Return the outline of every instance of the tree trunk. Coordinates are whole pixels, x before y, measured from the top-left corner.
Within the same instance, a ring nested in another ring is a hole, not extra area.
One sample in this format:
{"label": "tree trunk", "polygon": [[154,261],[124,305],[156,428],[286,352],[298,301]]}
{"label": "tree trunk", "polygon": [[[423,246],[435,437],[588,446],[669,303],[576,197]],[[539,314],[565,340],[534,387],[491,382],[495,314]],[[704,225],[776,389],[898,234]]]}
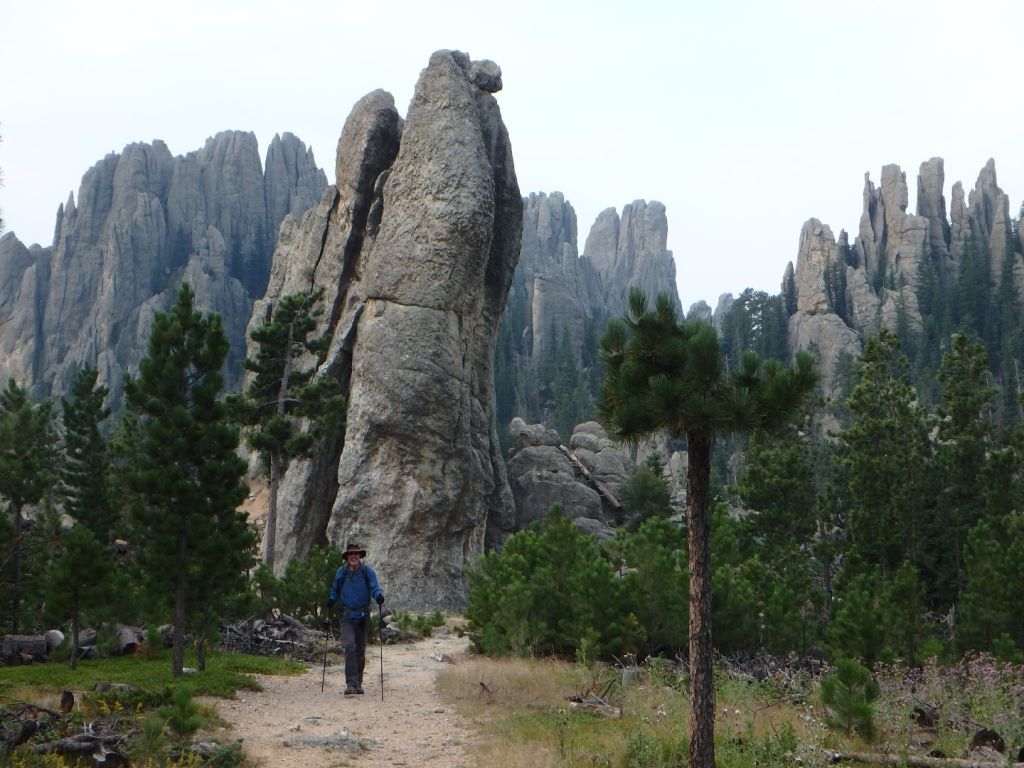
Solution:
{"label": "tree trunk", "polygon": [[177,538],[178,570],[176,577],[172,659],[172,674],[175,678],[183,676],[184,639],[186,612],[186,596],[188,572],[187,557],[187,538],[185,533],[179,533]]}
{"label": "tree trunk", "polygon": [[22,520],[20,508],[14,508],[14,561],[13,598],[12,602],[13,608],[12,617],[11,634],[18,634],[21,590],[22,562],[22,540]]}
{"label": "tree trunk", "polygon": [[690,768],[714,768],[714,715],[715,707],[713,683],[711,608],[710,527],[709,519],[711,452],[713,437],[699,432],[688,432],[687,437],[688,446],[687,491],[687,513],[689,568],[689,660],[691,679],[690,691],[689,744]]}
{"label": "tree trunk", "polygon": [[[273,573],[275,561],[278,488],[281,470],[281,457],[278,450],[272,450],[270,458],[269,479],[269,496],[265,558],[266,565]],[[294,320],[288,325],[288,336],[285,351],[285,358],[277,400],[277,417],[284,418],[286,410],[286,401],[288,397],[293,360],[292,355],[294,332]]]}
{"label": "tree trunk", "polygon": [[268,489],[268,509],[265,554],[265,562],[268,569],[273,573],[275,561],[278,490],[279,486],[280,460],[276,451],[271,451]]}
{"label": "tree trunk", "polygon": [[74,670],[76,667],[79,648],[78,640],[79,628],[79,608],[77,598],[73,606],[71,634],[71,653],[69,663],[70,670]]}
{"label": "tree trunk", "polygon": [[206,669],[206,653],[207,641],[209,633],[210,619],[210,610],[208,605],[203,608],[202,622],[200,634],[197,640],[196,650],[197,652],[197,670],[203,673]]}

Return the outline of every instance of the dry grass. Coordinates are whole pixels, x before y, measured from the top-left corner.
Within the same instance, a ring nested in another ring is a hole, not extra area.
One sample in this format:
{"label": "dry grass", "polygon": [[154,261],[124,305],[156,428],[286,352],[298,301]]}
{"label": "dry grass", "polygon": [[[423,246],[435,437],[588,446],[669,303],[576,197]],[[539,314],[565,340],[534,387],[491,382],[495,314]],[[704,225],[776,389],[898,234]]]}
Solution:
{"label": "dry grass", "polygon": [[[533,768],[628,768],[673,765],[676,758],[662,758],[657,750],[673,744],[684,754],[688,717],[688,696],[679,686],[656,684],[658,675],[644,674],[639,685],[622,688],[619,669],[604,667],[590,669],[557,660],[475,658],[448,669],[438,681],[442,697],[475,725],[484,738],[474,755],[476,768],[502,768],[522,762]],[[716,731],[720,766],[724,768],[746,768],[754,762],[763,765],[789,765],[792,757],[769,753],[782,733],[790,733],[798,744],[821,745],[825,730],[811,703],[788,701],[776,694],[741,682],[722,680],[717,693]],[[601,692],[607,702],[622,709],[621,719],[570,708],[566,695]],[[824,765],[824,753],[819,749],[810,754],[800,749],[805,765]]]}
{"label": "dry grass", "polygon": [[496,659],[481,656],[453,667],[439,678],[440,690],[447,699],[471,714],[482,706],[512,709],[534,709],[545,710],[567,706],[564,697],[583,681],[578,667],[558,660]]}

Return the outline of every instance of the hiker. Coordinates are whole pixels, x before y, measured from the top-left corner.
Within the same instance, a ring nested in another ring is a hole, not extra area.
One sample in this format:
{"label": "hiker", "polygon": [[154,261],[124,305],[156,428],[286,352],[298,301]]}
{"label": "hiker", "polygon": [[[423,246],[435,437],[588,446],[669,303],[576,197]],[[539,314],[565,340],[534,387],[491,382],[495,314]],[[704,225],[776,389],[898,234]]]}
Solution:
{"label": "hiker", "polygon": [[365,663],[365,655],[371,620],[371,597],[381,606],[385,600],[375,572],[370,566],[361,562],[367,551],[355,543],[348,543],[345,552],[346,564],[339,568],[333,581],[327,605],[330,610],[339,600],[341,605],[341,636],[344,649],[346,685],[345,695],[363,694],[362,680]]}

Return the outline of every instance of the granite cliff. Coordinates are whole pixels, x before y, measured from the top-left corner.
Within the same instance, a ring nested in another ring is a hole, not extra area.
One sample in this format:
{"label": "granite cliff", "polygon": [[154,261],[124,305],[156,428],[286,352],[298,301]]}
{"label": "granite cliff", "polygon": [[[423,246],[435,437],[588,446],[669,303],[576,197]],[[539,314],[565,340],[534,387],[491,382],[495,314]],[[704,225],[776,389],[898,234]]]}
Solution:
{"label": "granite cliff", "polygon": [[162,141],[132,144],[104,158],[84,175],[76,200],[73,195],[58,210],[52,246],[26,248],[12,232],[0,237],[0,317],[8,320],[0,326],[0,380],[13,377],[37,398],[62,394],[81,365],[95,365],[118,403],[123,374],[133,370],[145,351],[153,314],[168,307],[183,279],[193,285],[199,308],[221,312],[234,352],[227,371],[236,378],[253,300],[264,293],[279,225],[288,216],[299,216],[319,198],[327,180],[302,142],[289,133],[273,138],[263,169],[253,133],[223,132],[208,140],[204,148],[176,158]]}
{"label": "granite cliff", "polygon": [[395,603],[420,609],[456,607],[464,598],[463,569],[490,545],[497,544],[514,528],[514,505],[496,435],[493,362],[499,320],[519,254],[523,211],[508,137],[493,93],[501,89],[501,70],[489,61],[472,62],[463,52],[438,51],[421,74],[405,121],[400,118],[391,96],[379,90],[361,99],[347,119],[338,146],[335,182],[299,226],[286,220],[274,258],[267,294],[253,315],[258,323],[278,296],[322,285],[328,303],[323,329],[332,335],[331,348],[319,365],[318,375],[336,377],[348,399],[345,430],[310,459],[293,463],[283,482],[278,536],[280,564],[324,539],[339,545],[354,539],[367,548]]}

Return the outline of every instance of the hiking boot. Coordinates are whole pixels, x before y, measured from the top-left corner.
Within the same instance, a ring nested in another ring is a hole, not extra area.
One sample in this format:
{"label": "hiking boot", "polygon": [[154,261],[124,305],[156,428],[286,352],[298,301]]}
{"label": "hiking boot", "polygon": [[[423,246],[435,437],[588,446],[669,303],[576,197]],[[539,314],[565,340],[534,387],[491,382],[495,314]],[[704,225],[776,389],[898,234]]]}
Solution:
{"label": "hiking boot", "polygon": [[354,686],[350,685],[345,688],[344,695],[351,695],[362,692]]}
{"label": "hiking boot", "polygon": [[354,690],[356,694],[364,694],[364,690],[362,686],[356,686]]}

